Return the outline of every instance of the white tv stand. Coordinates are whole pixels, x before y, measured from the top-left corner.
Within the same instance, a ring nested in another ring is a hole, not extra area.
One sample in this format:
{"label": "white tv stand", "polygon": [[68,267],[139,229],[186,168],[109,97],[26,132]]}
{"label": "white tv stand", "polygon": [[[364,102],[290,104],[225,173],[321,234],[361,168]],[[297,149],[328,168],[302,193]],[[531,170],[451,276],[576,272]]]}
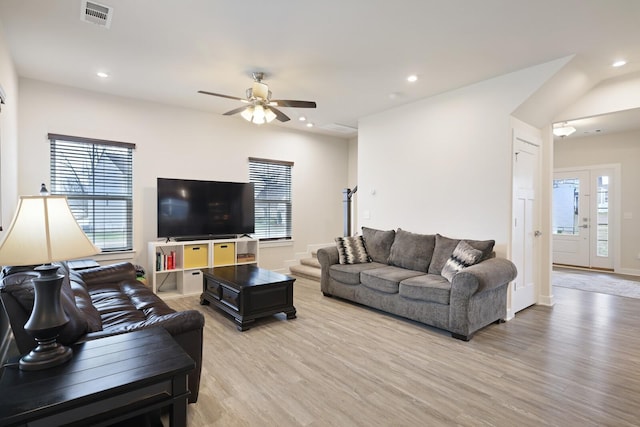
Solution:
{"label": "white tv stand", "polygon": [[[248,237],[241,237],[237,238],[183,241],[170,241],[166,242],[156,241],[148,242],[148,280],[153,292],[165,299],[173,297],[194,294],[199,294],[203,292],[203,278],[202,269],[228,265],[257,264],[259,247],[258,240]],[[169,256],[173,256],[173,263],[169,262]]]}

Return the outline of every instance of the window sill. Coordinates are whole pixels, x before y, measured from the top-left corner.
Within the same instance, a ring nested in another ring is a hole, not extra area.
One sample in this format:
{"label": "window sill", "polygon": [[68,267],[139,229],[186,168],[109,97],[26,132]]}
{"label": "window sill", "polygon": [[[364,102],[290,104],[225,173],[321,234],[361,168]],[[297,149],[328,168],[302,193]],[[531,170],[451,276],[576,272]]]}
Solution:
{"label": "window sill", "polygon": [[133,262],[136,255],[136,251],[120,251],[116,252],[109,252],[97,254],[91,258],[95,260],[99,263],[114,261],[128,261]]}
{"label": "window sill", "polygon": [[279,247],[293,246],[294,244],[294,240],[292,239],[282,239],[284,240],[279,240],[261,241],[259,244],[260,248]]}

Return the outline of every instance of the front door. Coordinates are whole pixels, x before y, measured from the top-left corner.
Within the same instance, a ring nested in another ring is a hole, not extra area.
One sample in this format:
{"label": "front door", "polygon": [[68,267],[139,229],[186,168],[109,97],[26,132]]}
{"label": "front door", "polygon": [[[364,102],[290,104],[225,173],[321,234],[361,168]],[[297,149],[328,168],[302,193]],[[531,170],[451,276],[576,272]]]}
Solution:
{"label": "front door", "polygon": [[594,166],[582,169],[555,171],[553,185],[553,263],[558,264],[591,268],[614,269],[613,232],[615,186],[617,174],[615,167]]}
{"label": "front door", "polygon": [[591,195],[589,186],[590,176],[588,169],[583,171],[558,172],[554,173],[553,188],[553,263],[577,266],[589,266],[590,234],[590,222],[589,205]]}
{"label": "front door", "polygon": [[518,274],[511,288],[511,310],[513,314],[537,302],[538,291],[536,281],[538,226],[539,222],[538,207],[536,201],[537,196],[539,164],[539,149],[540,141],[536,138],[521,136],[516,133],[514,137],[513,168],[513,212],[512,261],[516,266]]}

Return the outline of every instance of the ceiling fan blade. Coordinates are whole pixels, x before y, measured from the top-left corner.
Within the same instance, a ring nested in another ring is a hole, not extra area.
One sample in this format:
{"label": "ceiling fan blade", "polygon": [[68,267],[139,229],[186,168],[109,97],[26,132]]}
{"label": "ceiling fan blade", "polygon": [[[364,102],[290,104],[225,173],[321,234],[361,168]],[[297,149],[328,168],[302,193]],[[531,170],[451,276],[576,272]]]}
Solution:
{"label": "ceiling fan blade", "polygon": [[285,114],[279,110],[272,106],[268,106],[269,109],[273,111],[276,115],[276,119],[280,121],[281,122],[285,122],[290,120],[290,118]]}
{"label": "ceiling fan blade", "polygon": [[233,96],[226,95],[214,93],[206,91],[198,91],[198,93],[210,95],[220,97],[236,100],[242,101],[243,102],[247,102],[247,100],[245,99]]}
{"label": "ceiling fan blade", "polygon": [[310,101],[288,100],[271,100],[270,103],[271,104],[275,103],[276,106],[283,107],[307,108],[316,108],[316,102]]}
{"label": "ceiling fan blade", "polygon": [[222,115],[227,115],[227,116],[239,113],[246,109],[247,107],[248,106],[243,106],[226,112]]}

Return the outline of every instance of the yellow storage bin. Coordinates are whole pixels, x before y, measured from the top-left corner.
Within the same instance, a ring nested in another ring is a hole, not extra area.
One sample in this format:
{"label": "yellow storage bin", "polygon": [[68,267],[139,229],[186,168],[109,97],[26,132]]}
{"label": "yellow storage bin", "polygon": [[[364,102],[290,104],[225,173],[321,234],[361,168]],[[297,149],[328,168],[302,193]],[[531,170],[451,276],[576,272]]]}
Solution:
{"label": "yellow storage bin", "polygon": [[213,264],[214,266],[235,264],[235,243],[231,242],[224,243],[214,243],[213,256]]}
{"label": "yellow storage bin", "polygon": [[207,267],[208,263],[208,244],[193,244],[191,245],[184,245],[184,269]]}

